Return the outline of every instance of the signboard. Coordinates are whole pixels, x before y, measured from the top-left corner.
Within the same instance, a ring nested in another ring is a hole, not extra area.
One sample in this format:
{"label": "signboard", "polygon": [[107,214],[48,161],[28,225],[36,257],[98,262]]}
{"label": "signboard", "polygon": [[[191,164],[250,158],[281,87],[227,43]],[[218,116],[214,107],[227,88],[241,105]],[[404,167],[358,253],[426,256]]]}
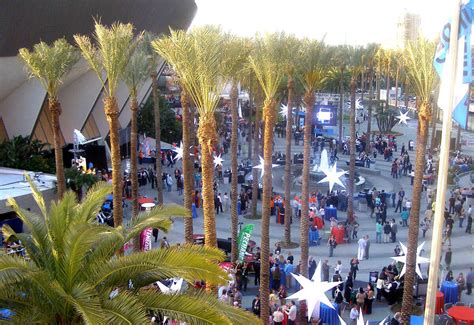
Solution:
{"label": "signboard", "polygon": [[140,237],[140,250],[143,251],[147,251],[152,249],[152,239],[151,241],[152,233],[152,228],[147,228],[141,232]]}
{"label": "signboard", "polygon": [[313,109],[313,124],[317,125],[326,126],[336,126],[337,124],[337,106],[331,105],[315,105]]}
{"label": "signboard", "polygon": [[239,234],[238,243],[237,241],[238,247],[238,254],[239,252],[238,259],[239,261],[243,261],[244,259],[247,248],[254,226],[253,224],[246,224],[241,230]]}

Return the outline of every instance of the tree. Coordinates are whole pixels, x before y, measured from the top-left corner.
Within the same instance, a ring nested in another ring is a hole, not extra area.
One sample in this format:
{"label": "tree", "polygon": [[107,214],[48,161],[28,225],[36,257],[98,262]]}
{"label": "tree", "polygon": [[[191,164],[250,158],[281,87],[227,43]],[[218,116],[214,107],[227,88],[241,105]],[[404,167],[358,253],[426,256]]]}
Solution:
{"label": "tree", "polygon": [[386,107],[386,101],[377,101],[375,108],[375,116],[378,128],[380,133],[385,134],[390,133],[393,127],[397,124],[396,113],[395,109],[392,107]]}
{"label": "tree", "polygon": [[375,65],[376,63],[375,58],[378,48],[378,44],[369,44],[366,51],[366,60],[369,76],[369,96],[368,105],[367,128],[367,139],[365,149],[366,154],[370,156],[370,151],[371,147],[370,144],[371,140],[372,116],[374,100],[374,93],[373,82],[375,71]]}
{"label": "tree", "polygon": [[[251,48],[249,42],[244,39],[227,34],[223,49],[225,53],[224,58],[225,62],[223,64],[224,69],[223,73],[225,78],[230,81],[231,85],[230,97],[231,103],[230,107],[232,119],[231,136],[231,168],[232,174],[230,195],[231,197],[231,262],[237,262],[238,258],[238,249],[237,245],[238,229],[238,213],[237,209],[238,193],[238,177],[237,173],[238,167],[237,155],[238,135],[238,96],[239,98],[238,87],[239,83],[244,77],[247,60]],[[252,201],[257,199],[257,195],[252,195]],[[251,150],[249,145],[249,151]]]}
{"label": "tree", "polygon": [[52,154],[44,148],[48,145],[38,140],[32,140],[31,137],[16,136],[1,143],[0,144],[0,166],[37,172],[54,173],[54,159],[51,158]]}
{"label": "tree", "polygon": [[[155,51],[154,52],[151,44],[155,37],[152,33],[145,32],[143,36],[144,40],[143,42],[144,46],[144,50],[148,57],[149,62],[148,69],[148,73],[152,81],[152,96],[154,116],[154,120],[156,147],[156,151],[157,155],[161,155],[161,123],[160,104],[158,88],[157,81],[158,83],[157,66],[158,58]],[[162,174],[162,169],[158,157],[155,164],[156,168],[157,182],[157,196],[159,205],[164,203],[163,198],[163,184],[160,178]],[[186,221],[192,223],[192,219],[190,221]]]}
{"label": "tree", "polygon": [[95,32],[93,37],[96,44],[93,44],[88,36],[76,35],[74,37],[77,44],[81,51],[83,56],[91,68],[96,74],[100,81],[103,87],[105,95],[103,102],[105,115],[109,126],[111,151],[112,169],[113,199],[114,212],[113,210],[114,224],[117,228],[122,224],[123,220],[122,193],[122,183],[121,160],[119,138],[119,112],[116,95],[118,85],[123,73],[140,37],[134,39],[133,34],[133,26],[129,24],[115,23],[109,28],[96,21],[95,24]]}
{"label": "tree", "polygon": [[53,136],[53,147],[55,151],[55,160],[58,198],[61,199],[65,191],[66,187],[63,163],[63,159],[60,136],[61,130],[59,117],[61,113],[61,106],[58,100],[58,92],[64,77],[78,60],[79,56],[75,48],[64,39],[58,39],[51,45],[41,42],[35,45],[32,52],[25,48],[19,49],[19,56],[24,62],[29,71],[30,76],[38,79],[48,95],[48,108],[51,113],[51,120]]}
{"label": "tree", "polygon": [[278,88],[283,78],[284,72],[280,64],[283,51],[283,41],[280,34],[270,34],[256,39],[256,48],[249,58],[251,68],[253,69],[265,95],[263,111],[264,129],[264,163],[262,208],[261,243],[261,267],[260,280],[261,318],[264,324],[268,324],[269,312],[269,264],[267,263],[269,256],[269,233],[270,203],[272,192],[272,156],[274,127],[276,116],[275,108],[277,103],[277,94]]}
{"label": "tree", "polygon": [[[144,50],[139,45],[133,53],[124,71],[123,79],[127,86],[130,94],[131,124],[131,132],[130,143],[131,151],[130,168],[131,182],[132,214],[132,219],[135,219],[138,215],[139,210],[138,201],[138,158],[137,153],[138,131],[137,123],[138,107],[137,93],[139,88],[148,77],[149,66],[150,62]],[[138,250],[138,236],[135,242],[134,249]]]}
{"label": "tree", "polygon": [[87,191],[91,186],[98,182],[97,176],[91,173],[86,173],[81,169],[73,168],[65,168],[66,188],[72,190],[76,195],[78,200],[81,201],[83,196],[83,188],[85,187]]}
{"label": "tree", "polygon": [[292,183],[291,174],[291,143],[293,115],[292,110],[294,105],[295,79],[300,50],[301,41],[292,35],[287,36],[283,35],[284,39],[285,50],[283,53],[283,61],[285,72],[287,79],[287,108],[286,127],[285,150],[284,188],[284,205],[285,209],[284,216],[284,232],[283,247],[295,247],[296,243],[291,242],[291,220],[292,216],[291,201],[291,187]]}
{"label": "tree", "polygon": [[408,44],[405,50],[405,63],[407,76],[410,84],[413,88],[420,104],[418,107],[418,123],[416,143],[415,173],[413,185],[412,207],[410,213],[410,221],[408,232],[408,239],[406,265],[406,272],[404,276],[405,283],[404,287],[402,309],[402,324],[409,324],[409,320],[413,305],[413,289],[416,273],[416,260],[418,240],[418,229],[422,188],[428,132],[428,127],[432,112],[431,103],[431,95],[436,85],[436,75],[433,65],[433,61],[435,50],[435,43],[424,39],[419,39],[418,41]]}
{"label": "tree", "polygon": [[199,114],[199,124],[198,137],[201,148],[202,182],[203,186],[202,190],[203,200],[205,246],[217,247],[213,184],[214,168],[212,153],[214,146],[217,142],[215,110],[219,101],[219,95],[223,89],[222,66],[224,52],[222,46],[224,42],[220,29],[210,26],[204,26],[193,30],[187,34],[183,31],[171,31],[170,35],[157,40],[152,43],[155,51],[165,59],[173,68],[179,78],[180,82],[196,106]]}
{"label": "tree", "polygon": [[356,113],[356,95],[357,81],[363,68],[363,49],[359,47],[350,47],[347,52],[348,54],[348,70],[351,76],[350,89],[351,101],[349,121],[350,129],[350,150],[349,177],[347,182],[348,196],[347,218],[350,223],[354,222],[354,207],[353,200],[354,194],[355,172],[356,142],[356,129],[355,125]]}
{"label": "tree", "polygon": [[309,175],[311,155],[312,125],[312,111],[316,101],[315,92],[323,87],[325,76],[325,69],[322,63],[324,46],[323,42],[306,40],[302,43],[301,52],[301,70],[298,76],[300,79],[305,91],[303,100],[306,108],[305,116],[304,137],[302,184],[302,202],[300,223],[301,273],[304,276],[308,276],[308,235],[309,227],[308,223],[309,201]]}
{"label": "tree", "polygon": [[19,207],[14,199],[9,199],[10,204],[28,230],[24,233],[16,233],[7,225],[3,225],[3,234],[7,241],[20,240],[30,260],[14,255],[4,255],[0,257],[0,300],[3,306],[12,310],[14,314],[10,320],[14,323],[72,324],[149,324],[149,312],[194,324],[257,323],[257,319],[248,313],[220,303],[217,299],[201,291],[188,290],[187,292],[170,296],[162,294],[153,288],[152,284],[172,277],[180,277],[191,283],[196,279],[205,279],[209,284],[222,282],[226,275],[217,264],[225,258],[220,250],[194,246],[175,246],[116,257],[115,252],[131,239],[147,228],[155,227],[168,232],[172,223],[168,216],[184,216],[190,213],[182,207],[173,205],[159,207],[141,214],[133,220],[129,228],[100,225],[96,222],[96,217],[105,197],[112,189],[104,183],[94,185],[81,203],[77,203],[74,192],[66,192],[61,201],[52,204],[48,209],[42,195],[30,180],[34,198],[41,212],[37,215]]}

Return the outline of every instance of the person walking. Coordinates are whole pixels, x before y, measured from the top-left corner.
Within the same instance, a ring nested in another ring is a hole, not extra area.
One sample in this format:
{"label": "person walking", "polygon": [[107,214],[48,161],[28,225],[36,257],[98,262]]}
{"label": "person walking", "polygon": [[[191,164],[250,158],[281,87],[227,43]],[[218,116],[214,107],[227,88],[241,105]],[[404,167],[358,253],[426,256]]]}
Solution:
{"label": "person walking", "polygon": [[424,220],[421,225],[422,233],[423,238],[425,238],[426,233],[429,229],[430,227],[430,223],[428,219],[426,218],[424,218]]}
{"label": "person walking", "polygon": [[472,287],[474,282],[474,271],[472,265],[470,268],[470,272],[467,273],[466,280],[466,286],[467,290],[466,294],[469,295],[471,295],[472,291]]}
{"label": "person walking", "polygon": [[[466,229],[465,232],[471,234],[472,224],[472,214],[468,212],[467,221]],[[471,209],[470,207],[468,211]]]}
{"label": "person walking", "polygon": [[390,226],[391,228],[391,239],[392,243],[395,243],[397,239],[396,240],[397,230],[398,228],[395,219],[392,219]]}
{"label": "person walking", "polygon": [[405,192],[402,187],[398,193],[398,199],[397,204],[395,209],[395,213],[399,211],[401,212],[402,210],[402,205],[405,194]]}
{"label": "person walking", "polygon": [[451,270],[450,266],[452,261],[452,252],[451,248],[448,248],[447,252],[445,254],[445,260],[446,268],[447,270]]}
{"label": "person walking", "polygon": [[363,260],[364,259],[364,255],[366,246],[366,242],[364,237],[361,237],[358,241],[358,253],[357,257],[359,260]]}
{"label": "person walking", "polygon": [[227,193],[228,192],[225,192],[223,198],[224,213],[225,212],[229,211],[228,210],[229,204],[229,197]]}
{"label": "person walking", "polygon": [[458,286],[458,301],[461,301],[462,292],[465,288],[465,286],[466,282],[462,272],[461,272],[456,279],[456,282]]}
{"label": "person walking", "polygon": [[322,265],[323,281],[325,281],[329,282],[329,277],[330,265],[328,264],[328,260],[326,259],[323,263]]}
{"label": "person walking", "polygon": [[382,243],[382,236],[383,228],[382,224],[380,220],[377,220],[376,225],[376,243]]}
{"label": "person walking", "polygon": [[370,244],[369,235],[365,235],[365,239],[366,243],[365,250],[364,255],[365,253],[365,259],[369,260],[369,254]]}
{"label": "person walking", "polygon": [[384,226],[384,243],[389,243],[389,241],[391,233],[391,227],[388,221],[387,221]]}
{"label": "person walking", "polygon": [[294,300],[293,299],[290,303],[290,308],[286,311],[285,312],[288,316],[288,325],[296,325],[297,312],[297,308]]}
{"label": "person walking", "polygon": [[254,299],[253,298],[252,305],[252,310],[253,314],[259,317],[260,315],[260,301],[258,293]]}
{"label": "person walking", "polygon": [[328,242],[329,250],[329,257],[333,257],[333,252],[337,245],[337,243],[334,235],[331,235],[329,238]]}
{"label": "person walking", "polygon": [[350,313],[350,321],[349,325],[357,325],[357,321],[359,317],[359,313],[358,306],[356,305],[354,305],[351,310]]}

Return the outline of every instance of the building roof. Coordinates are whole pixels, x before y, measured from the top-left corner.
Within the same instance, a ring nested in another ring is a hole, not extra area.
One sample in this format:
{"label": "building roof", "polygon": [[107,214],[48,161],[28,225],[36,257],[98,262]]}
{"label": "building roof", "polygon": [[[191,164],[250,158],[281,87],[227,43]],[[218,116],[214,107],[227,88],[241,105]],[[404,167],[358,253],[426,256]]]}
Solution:
{"label": "building roof", "polygon": [[56,176],[47,174],[30,172],[22,170],[13,169],[7,168],[0,168],[0,202],[10,197],[14,198],[32,193],[29,183],[26,181],[25,174],[26,173],[31,177],[38,189],[38,190],[42,191],[55,188]]}

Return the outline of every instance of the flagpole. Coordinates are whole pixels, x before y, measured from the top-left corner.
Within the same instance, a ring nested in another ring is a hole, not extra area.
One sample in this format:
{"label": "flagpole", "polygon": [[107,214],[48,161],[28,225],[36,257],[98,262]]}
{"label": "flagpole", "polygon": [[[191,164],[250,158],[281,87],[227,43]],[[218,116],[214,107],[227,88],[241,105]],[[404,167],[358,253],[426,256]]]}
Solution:
{"label": "flagpole", "polygon": [[452,124],[452,114],[454,103],[454,98],[458,45],[459,18],[461,2],[460,0],[453,0],[455,7],[453,12],[450,35],[449,50],[450,53],[446,68],[449,68],[449,79],[448,107],[443,107],[443,118],[441,144],[439,155],[439,163],[435,207],[434,222],[431,247],[429,275],[424,317],[424,325],[429,325],[434,324],[434,320],[436,303],[436,293],[438,289],[438,281],[439,267],[441,259],[441,253],[442,235],[444,216],[449,160],[450,143]]}

